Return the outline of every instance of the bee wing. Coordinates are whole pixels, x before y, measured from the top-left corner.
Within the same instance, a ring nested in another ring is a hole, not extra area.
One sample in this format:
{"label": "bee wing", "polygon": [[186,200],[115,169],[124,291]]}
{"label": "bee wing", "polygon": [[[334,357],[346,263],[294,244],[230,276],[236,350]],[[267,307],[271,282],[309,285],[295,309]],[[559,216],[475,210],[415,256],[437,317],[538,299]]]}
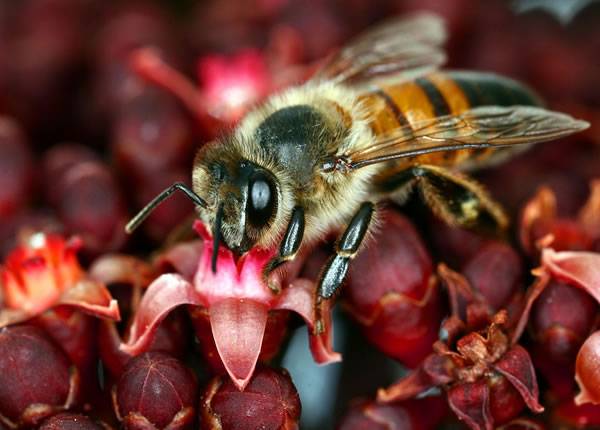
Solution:
{"label": "bee wing", "polygon": [[400,18],[394,18],[385,22],[356,38],[331,57],[312,78],[316,80],[329,80],[334,82],[355,85],[360,85],[372,80],[394,74],[394,79],[398,81],[398,74],[405,75],[407,79],[418,76],[438,67],[445,62],[446,56],[441,46],[446,40],[446,32],[443,20],[437,15],[422,12]]}
{"label": "bee wing", "polygon": [[589,127],[589,123],[575,119],[568,115],[537,107],[525,106],[485,106],[471,109],[455,115],[448,115],[420,121],[397,129],[390,133],[378,136],[375,142],[368,146],[336,158],[344,160],[345,168],[354,169],[377,163],[395,159],[411,157],[437,152],[480,148],[501,147],[542,142],[566,136]]}

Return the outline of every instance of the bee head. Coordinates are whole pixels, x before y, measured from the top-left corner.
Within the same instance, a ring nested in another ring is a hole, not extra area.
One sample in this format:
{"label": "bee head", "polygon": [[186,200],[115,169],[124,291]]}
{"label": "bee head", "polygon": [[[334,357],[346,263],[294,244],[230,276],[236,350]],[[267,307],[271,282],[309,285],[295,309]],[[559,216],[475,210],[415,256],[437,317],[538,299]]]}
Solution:
{"label": "bee head", "polygon": [[216,184],[216,196],[213,216],[209,218],[214,238],[218,235],[232,251],[240,254],[246,252],[261,239],[263,231],[271,225],[277,213],[279,199],[277,181],[273,174],[266,169],[246,160],[241,160],[236,163],[227,167],[219,166],[221,172],[216,176],[216,180],[221,182]]}
{"label": "bee head", "polygon": [[196,193],[206,199],[207,203],[206,207],[199,207],[198,215],[211,232],[216,242],[224,243],[227,247],[240,255],[256,245],[266,246],[265,233],[272,225],[278,214],[281,196],[279,181],[270,170],[241,156],[233,145],[222,142],[215,142],[202,148],[196,156],[193,173],[193,188]]}

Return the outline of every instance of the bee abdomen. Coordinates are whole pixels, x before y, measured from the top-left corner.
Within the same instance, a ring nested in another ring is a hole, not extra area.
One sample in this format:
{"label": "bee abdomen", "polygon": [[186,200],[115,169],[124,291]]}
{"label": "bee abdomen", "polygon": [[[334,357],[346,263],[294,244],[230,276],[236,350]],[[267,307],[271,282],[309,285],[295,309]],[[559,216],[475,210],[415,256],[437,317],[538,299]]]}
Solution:
{"label": "bee abdomen", "polygon": [[462,96],[466,98],[470,107],[484,106],[489,105],[507,106],[514,105],[526,105],[537,106],[542,104],[540,98],[528,87],[512,79],[490,73],[459,71],[455,71],[446,73],[448,78],[454,82],[459,88],[462,93]]}
{"label": "bee abdomen", "polygon": [[[375,135],[387,134],[401,127],[405,133],[411,133],[418,122],[446,115],[458,114],[475,107],[491,105],[501,106],[520,105],[540,105],[540,100],[532,90],[514,80],[489,73],[475,72],[453,71],[449,72],[435,72],[416,79],[395,84],[382,86],[365,96],[363,100],[370,108],[373,113],[371,127]],[[400,168],[407,163],[419,162],[424,163],[432,162],[438,165],[456,165],[464,161],[483,160],[490,157],[496,150],[465,150],[443,153],[436,153],[417,157],[419,160],[407,159],[399,160],[393,164]]]}
{"label": "bee abdomen", "polygon": [[411,125],[420,120],[451,114],[458,114],[468,109],[480,106],[493,105],[501,106],[518,105],[540,105],[540,99],[530,89],[514,80],[489,73],[455,71],[457,72],[437,72],[416,79],[412,81],[405,81],[398,84],[382,86],[362,98],[366,104],[376,108],[372,109],[375,113],[372,124],[377,134],[395,129],[399,126]]}

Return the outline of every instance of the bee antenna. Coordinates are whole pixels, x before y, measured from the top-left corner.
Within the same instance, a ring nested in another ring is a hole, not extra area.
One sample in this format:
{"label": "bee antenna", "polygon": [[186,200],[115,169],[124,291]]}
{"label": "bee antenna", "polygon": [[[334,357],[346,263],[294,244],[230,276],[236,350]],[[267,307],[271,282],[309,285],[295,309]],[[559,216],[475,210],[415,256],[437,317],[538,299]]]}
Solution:
{"label": "bee antenna", "polygon": [[129,221],[125,227],[125,231],[130,234],[151,214],[151,212],[165,200],[171,196],[177,190],[181,191],[198,206],[205,208],[207,207],[206,201],[201,198],[191,189],[186,185],[182,183],[175,183],[160,193],[150,202],[143,208]]}
{"label": "bee antenna", "polygon": [[221,227],[223,215],[223,204],[221,203],[218,208],[216,215],[213,233],[213,251],[211,260],[211,264],[212,272],[215,273],[217,272],[217,261],[221,232]]}

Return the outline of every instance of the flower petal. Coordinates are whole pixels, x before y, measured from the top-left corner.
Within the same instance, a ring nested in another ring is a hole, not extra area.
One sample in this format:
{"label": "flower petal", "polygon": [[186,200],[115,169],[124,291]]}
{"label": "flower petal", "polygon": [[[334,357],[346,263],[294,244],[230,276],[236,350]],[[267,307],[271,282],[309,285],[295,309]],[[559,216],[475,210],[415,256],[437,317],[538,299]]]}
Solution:
{"label": "flower petal", "polygon": [[551,188],[543,186],[539,189],[534,197],[527,202],[522,212],[519,233],[521,244],[526,251],[531,254],[537,253],[536,241],[550,231],[552,224],[556,218],[556,197]]}
{"label": "flower petal", "polygon": [[458,417],[462,421],[473,430],[494,430],[493,419],[490,411],[489,388],[484,379],[473,383],[467,383],[457,384],[448,391],[448,402],[450,407]]}
{"label": "flower petal", "polygon": [[34,314],[20,309],[0,308],[0,328],[10,325],[19,323],[27,320],[36,315]]}
{"label": "flower petal", "polygon": [[507,351],[499,361],[494,365],[494,369],[503,375],[513,386],[520,394],[528,407],[534,412],[539,413],[545,409],[538,403],[539,392],[534,367],[527,351],[519,345],[514,345],[511,349]]}
{"label": "flower petal", "polygon": [[200,240],[179,243],[171,247],[157,257],[155,264],[162,272],[172,272],[171,268],[188,280],[192,281],[195,274],[204,248],[204,243]]}
{"label": "flower petal", "polygon": [[423,368],[419,368],[412,371],[406,376],[397,382],[385,389],[379,389],[377,392],[377,402],[388,403],[401,401],[413,398],[436,385],[427,373]]}
{"label": "flower petal", "polygon": [[91,315],[114,320],[120,320],[120,315],[117,301],[113,299],[110,293],[104,284],[87,279],[82,279],[70,288],[64,291],[58,300],[55,305],[58,306],[62,305],[72,307]]}
{"label": "flower petal", "polygon": [[186,304],[197,305],[205,305],[190,283],[179,275],[171,274],[165,274],[156,279],[148,288],[141,301],[130,330],[130,335],[127,343],[121,344],[120,349],[129,354],[136,355],[144,351],[149,347],[154,337],[155,332],[161,322],[169,313],[172,310],[178,306]]}
{"label": "flower petal", "polygon": [[209,308],[209,316],[214,340],[221,359],[232,380],[239,390],[243,390],[252,376],[260,353],[267,320],[268,309],[265,304],[252,300],[229,298],[213,304]]}
{"label": "flower petal", "polygon": [[543,250],[542,259],[542,264],[555,278],[577,286],[583,289],[600,303],[600,253],[573,251],[556,252],[548,248]]}
{"label": "flower petal", "polygon": [[591,180],[590,187],[590,194],[587,201],[578,214],[578,222],[586,233],[591,237],[595,239],[600,237],[600,222],[597,221],[600,219],[600,179]]}
{"label": "flower petal", "polygon": [[305,320],[309,334],[309,343],[314,360],[320,364],[327,364],[341,361],[342,357],[339,353],[333,351],[332,346],[333,328],[331,322],[331,314],[329,309],[323,314],[324,326],[324,331],[319,334],[315,334],[314,317],[314,300],[315,287],[314,282],[307,279],[298,278],[290,286],[284,288],[278,301],[275,306],[276,309],[284,309],[296,312]]}
{"label": "flower petal", "polygon": [[515,324],[511,337],[511,343],[516,344],[524,331],[528,323],[532,308],[534,303],[548,285],[551,276],[545,271],[541,269],[538,273],[537,269],[534,273],[538,277],[534,283],[527,290],[524,303],[523,308],[519,317]]}
{"label": "flower petal", "polygon": [[146,262],[138,258],[124,254],[106,254],[95,260],[88,271],[90,278],[108,285],[116,283],[130,284],[134,286],[144,287],[151,283],[156,277],[154,269]]}
{"label": "flower petal", "polygon": [[230,298],[246,299],[253,300],[269,305],[275,300],[275,295],[266,285],[263,279],[262,270],[273,254],[273,251],[266,251],[255,247],[246,253],[236,262],[232,251],[221,244],[218,249],[216,265],[217,269],[216,273],[212,271],[212,262],[213,244],[210,238],[210,234],[202,222],[196,220],[194,228],[204,241],[204,249],[200,257],[197,271],[194,276],[194,284],[197,291],[206,301],[209,306],[222,300]]}

